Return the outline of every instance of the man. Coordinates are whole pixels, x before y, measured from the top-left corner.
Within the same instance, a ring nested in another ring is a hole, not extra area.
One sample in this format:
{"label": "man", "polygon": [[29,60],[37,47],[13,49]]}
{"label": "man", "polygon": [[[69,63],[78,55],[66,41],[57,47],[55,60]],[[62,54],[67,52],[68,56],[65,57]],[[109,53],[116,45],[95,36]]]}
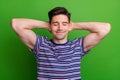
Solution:
{"label": "man", "polygon": [[[110,31],[110,25],[109,23],[93,22],[81,22],[75,23],[70,21],[70,13],[63,7],[57,7],[53,9],[48,13],[49,17],[49,22],[50,23],[41,21],[30,19],[22,19],[24,18],[18,19],[13,19],[12,22],[12,27],[19,37],[23,43],[29,47],[34,53],[36,58],[38,71],[38,75],[37,79],[40,80],[81,80],[80,71],[80,65],[81,59],[88,51],[99,43]],[[84,37],[78,38],[71,41],[70,42],[67,38],[68,34],[71,30],[88,30],[90,33]],[[45,37],[36,35],[32,30],[34,28],[44,28],[48,30],[52,33],[52,40],[49,40]]]}

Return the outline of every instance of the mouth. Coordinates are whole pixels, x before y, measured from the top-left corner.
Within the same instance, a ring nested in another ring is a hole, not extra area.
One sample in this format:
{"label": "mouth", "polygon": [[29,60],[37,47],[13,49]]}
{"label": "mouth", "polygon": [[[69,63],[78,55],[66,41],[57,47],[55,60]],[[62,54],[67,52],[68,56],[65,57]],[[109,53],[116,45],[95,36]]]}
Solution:
{"label": "mouth", "polygon": [[56,31],[57,34],[61,34],[65,33],[65,31]]}

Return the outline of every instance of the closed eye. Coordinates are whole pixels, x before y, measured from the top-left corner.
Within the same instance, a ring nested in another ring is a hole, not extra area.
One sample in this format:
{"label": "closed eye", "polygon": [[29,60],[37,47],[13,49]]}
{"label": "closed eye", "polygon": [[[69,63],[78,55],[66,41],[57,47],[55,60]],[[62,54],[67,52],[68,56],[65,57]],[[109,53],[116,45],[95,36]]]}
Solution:
{"label": "closed eye", "polygon": [[62,22],[63,26],[67,26],[68,24],[68,22],[63,22],[63,24]]}
{"label": "closed eye", "polygon": [[54,26],[58,26],[58,22],[53,22],[52,25]]}

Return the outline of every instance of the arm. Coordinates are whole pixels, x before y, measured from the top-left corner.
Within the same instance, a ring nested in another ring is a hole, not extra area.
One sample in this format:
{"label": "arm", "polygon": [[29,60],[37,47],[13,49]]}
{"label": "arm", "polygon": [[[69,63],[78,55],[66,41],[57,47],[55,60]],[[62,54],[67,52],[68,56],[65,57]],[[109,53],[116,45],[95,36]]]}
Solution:
{"label": "arm", "polygon": [[33,49],[36,41],[36,34],[31,30],[34,28],[42,28],[49,29],[49,23],[41,21],[31,19],[27,19],[20,18],[16,19],[12,19],[11,23],[12,27],[22,41],[24,43],[30,48]]}
{"label": "arm", "polygon": [[111,28],[109,23],[105,23],[95,22],[82,22],[80,23],[73,23],[73,27],[74,25],[73,29],[76,30],[87,30],[90,32],[86,37],[85,35],[84,42],[84,50],[87,51],[95,46],[109,33]]}

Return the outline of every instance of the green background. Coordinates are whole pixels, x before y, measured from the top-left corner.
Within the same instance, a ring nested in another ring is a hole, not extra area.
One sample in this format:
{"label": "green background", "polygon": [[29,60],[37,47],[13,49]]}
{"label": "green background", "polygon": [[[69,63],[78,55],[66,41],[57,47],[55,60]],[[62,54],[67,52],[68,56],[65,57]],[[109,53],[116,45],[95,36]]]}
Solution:
{"label": "green background", "polygon": [[[82,60],[81,72],[83,80],[120,80],[120,46],[120,42],[119,34],[120,24],[119,20],[120,16],[120,0],[0,0],[0,80],[36,80],[37,72],[36,66],[36,62],[34,56],[28,49],[19,39],[15,33],[12,29],[10,25],[10,22],[12,18],[30,18],[39,20],[48,21],[48,19],[47,12],[51,9],[57,6],[61,6],[65,7],[71,12],[72,16],[71,20],[75,22],[91,22],[95,21],[100,22],[108,22],[112,25],[112,29],[109,35],[97,46],[90,51]],[[72,39],[86,35],[89,32],[85,31],[71,31],[69,35],[69,39]],[[51,37],[50,33],[46,30],[42,29],[35,29],[34,31],[38,34],[45,35],[49,37],[47,38],[51,38]]]}

